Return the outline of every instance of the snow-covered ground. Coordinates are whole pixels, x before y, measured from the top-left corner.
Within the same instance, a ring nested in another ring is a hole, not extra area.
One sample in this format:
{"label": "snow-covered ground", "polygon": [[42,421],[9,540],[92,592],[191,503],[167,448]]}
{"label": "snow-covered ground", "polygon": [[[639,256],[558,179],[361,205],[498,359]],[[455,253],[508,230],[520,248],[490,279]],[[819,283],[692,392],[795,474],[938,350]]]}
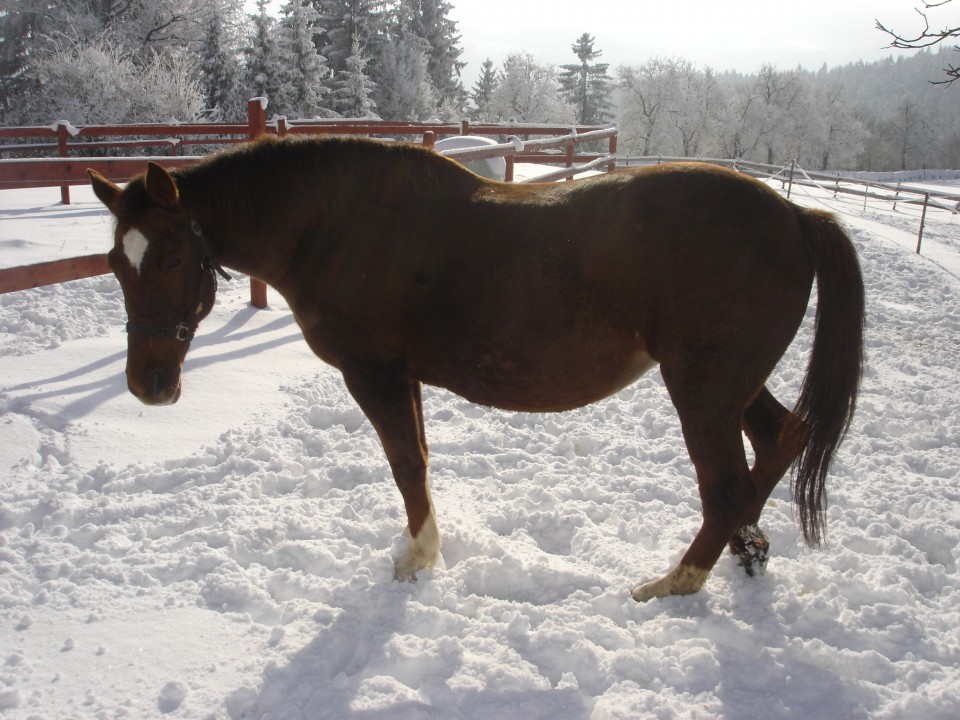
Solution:
{"label": "snow-covered ground", "polygon": [[[311,355],[277,294],[263,312],[248,308],[244,282],[225,283],[187,359],[182,400],[171,408],[146,408],[125,391],[122,297],[112,276],[0,296],[0,718],[281,718],[609,720],[631,718],[958,718],[960,707],[960,220],[944,212],[928,214],[923,256],[914,255],[918,209],[839,199],[794,188],[794,199],[842,211],[860,253],[868,290],[867,367],[858,413],[830,476],[829,542],[816,552],[802,545],[786,483],[773,494],[763,520],[774,550],[766,576],[748,579],[730,556],[722,558],[702,593],[635,604],[627,589],[668,569],[684,550],[701,520],[696,485],[674,413],[657,371],[617,395],[574,413],[539,415],[490,411],[433,388],[425,392],[433,490],[444,540],[442,565],[415,584],[394,583],[391,554],[404,523],[399,497],[373,431],[348,396],[338,375]],[[61,207],[53,189],[0,192],[0,264],[7,266],[108,249],[112,223],[86,189],[74,189],[75,205]],[[769,385],[785,403],[793,403],[809,350],[811,307],[806,324]]]}

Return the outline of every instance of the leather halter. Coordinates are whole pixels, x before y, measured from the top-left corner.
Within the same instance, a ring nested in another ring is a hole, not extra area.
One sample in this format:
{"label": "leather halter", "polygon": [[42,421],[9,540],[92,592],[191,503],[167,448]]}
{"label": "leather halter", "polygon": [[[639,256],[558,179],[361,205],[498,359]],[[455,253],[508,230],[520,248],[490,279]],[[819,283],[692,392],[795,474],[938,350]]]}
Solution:
{"label": "leather halter", "polygon": [[203,301],[212,283],[215,293],[217,282],[216,273],[229,281],[233,279],[217,261],[206,239],[198,222],[194,220],[190,224],[199,249],[202,274],[197,294],[197,300],[192,310],[188,310],[181,322],[174,327],[140,324],[128,322],[125,327],[127,334],[145,335],[154,337],[175,339],[182,342],[190,342],[195,336],[204,308]]}

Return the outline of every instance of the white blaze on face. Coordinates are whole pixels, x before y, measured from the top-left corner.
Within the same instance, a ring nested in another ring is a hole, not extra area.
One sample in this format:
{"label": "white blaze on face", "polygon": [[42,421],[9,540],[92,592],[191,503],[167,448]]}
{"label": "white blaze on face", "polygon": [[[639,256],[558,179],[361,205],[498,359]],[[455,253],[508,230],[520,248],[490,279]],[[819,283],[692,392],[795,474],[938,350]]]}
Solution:
{"label": "white blaze on face", "polygon": [[123,237],[121,241],[125,255],[133,268],[139,273],[148,245],[148,239],[138,230],[132,228]]}

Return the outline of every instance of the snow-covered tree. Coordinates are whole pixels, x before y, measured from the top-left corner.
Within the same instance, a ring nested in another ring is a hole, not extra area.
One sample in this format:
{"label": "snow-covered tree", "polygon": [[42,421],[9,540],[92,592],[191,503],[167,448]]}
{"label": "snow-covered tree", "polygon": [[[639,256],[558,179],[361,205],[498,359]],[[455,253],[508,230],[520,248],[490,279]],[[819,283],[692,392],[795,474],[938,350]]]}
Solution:
{"label": "snow-covered tree", "polygon": [[430,47],[425,40],[417,36],[411,31],[405,14],[398,13],[389,34],[381,44],[377,75],[372,78],[377,85],[375,99],[380,116],[388,120],[415,120],[424,119],[435,114],[438,102],[438,95],[430,80],[427,53]]}
{"label": "snow-covered tree", "polygon": [[207,118],[217,121],[242,119],[245,112],[245,98],[241,89],[243,72],[235,51],[237,44],[233,33],[229,32],[228,21],[213,7],[205,23],[205,32],[199,54],[200,70],[200,84],[204,93],[207,109]]}
{"label": "snow-covered tree", "polygon": [[277,22],[267,11],[267,0],[257,0],[257,14],[252,16],[253,30],[246,52],[246,88],[251,97],[265,97],[272,102],[280,98],[283,81],[283,68],[277,41]]}
{"label": "snow-covered tree", "polygon": [[672,133],[678,146],[677,154],[683,157],[691,157],[715,154],[718,149],[715,136],[725,108],[725,101],[722,90],[711,68],[701,71],[684,59],[674,64],[674,94],[667,110],[668,122],[673,128]]}
{"label": "snow-covered tree", "polygon": [[676,59],[656,57],[640,66],[622,66],[618,68],[619,120],[622,133],[619,145],[622,153],[646,156],[654,154],[669,154],[671,131],[668,111],[671,106],[674,87]]}
{"label": "snow-covered tree", "polygon": [[55,41],[33,62],[32,71],[40,90],[29,98],[33,117],[52,119],[66,119],[78,124],[110,124],[136,122],[155,122],[171,120],[196,121],[204,109],[203,95],[195,79],[195,69],[186,54],[154,53],[146,63],[135,59],[107,34],[93,41]]}
{"label": "snow-covered tree", "polygon": [[609,64],[593,62],[602,55],[602,51],[594,49],[595,38],[587,33],[583,33],[571,47],[580,63],[562,65],[559,80],[564,95],[575,108],[576,121],[581,124],[599,124],[607,121],[609,117],[611,86],[611,79],[608,74]]}
{"label": "snow-covered tree", "polygon": [[499,80],[492,60],[488,58],[482,63],[481,73],[470,94],[470,98],[474,105],[473,117],[479,121],[490,121],[490,106]]}
{"label": "snow-covered tree", "polygon": [[538,64],[530,52],[516,52],[509,55],[504,63],[499,80],[490,103],[490,114],[498,120],[537,123],[553,122],[560,123],[574,123],[574,110],[561,96],[556,70],[553,66]]}
{"label": "snow-covered tree", "polygon": [[863,148],[867,133],[863,124],[857,117],[844,87],[827,85],[822,87],[811,88],[809,95],[809,112],[804,114],[803,137],[798,159],[802,166],[825,170],[835,168],[855,168]]}
{"label": "snow-covered tree", "polygon": [[318,21],[324,32],[321,52],[327,59],[329,65],[335,73],[345,69],[347,59],[353,55],[353,43],[356,38],[363,55],[369,58],[375,53],[377,43],[385,36],[386,20],[386,4],[384,0],[312,0],[319,13]]}
{"label": "snow-covered tree", "polygon": [[451,20],[449,15],[454,6],[447,0],[400,0],[396,12],[409,14],[406,21],[411,32],[427,42],[426,54],[428,71],[431,83],[438,94],[439,104],[445,104],[462,108],[465,101],[465,93],[461,79],[461,73],[465,63],[459,60],[462,50],[459,46],[460,40],[456,21]]}
{"label": "snow-covered tree", "polygon": [[344,117],[373,117],[376,105],[371,96],[375,86],[365,73],[365,68],[368,60],[363,54],[358,37],[354,37],[351,55],[346,58],[343,70],[337,71],[331,97],[334,110]]}
{"label": "snow-covered tree", "polygon": [[293,117],[311,118],[320,115],[324,109],[323,98],[328,92],[325,82],[331,74],[325,59],[318,51],[315,39],[321,32],[317,11],[304,0],[289,0],[281,9],[282,17],[279,24],[277,41],[282,83],[278,97],[274,99],[275,112]]}

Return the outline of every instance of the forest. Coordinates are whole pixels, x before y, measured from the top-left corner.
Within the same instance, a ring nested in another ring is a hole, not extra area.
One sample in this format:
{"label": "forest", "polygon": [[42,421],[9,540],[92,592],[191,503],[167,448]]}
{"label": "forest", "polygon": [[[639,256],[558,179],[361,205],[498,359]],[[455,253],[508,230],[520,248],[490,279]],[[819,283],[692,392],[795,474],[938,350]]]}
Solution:
{"label": "forest", "polygon": [[777,67],[774,57],[750,75],[697,66],[680,57],[656,57],[614,67],[602,62],[602,39],[585,33],[570,42],[570,63],[557,66],[541,63],[528,52],[514,52],[471,69],[461,59],[461,28],[449,17],[453,4],[447,0],[287,0],[274,16],[265,0],[249,15],[242,0],[13,0],[0,11],[0,125],[48,124],[60,119],[81,124],[163,121],[230,120],[242,118],[249,97],[268,97],[270,114],[294,119],[320,117],[376,117],[388,120],[458,120],[619,124],[621,156],[726,157],[780,164],[794,160],[807,169],[884,170],[960,167],[960,86],[932,83],[956,62],[956,48],[939,46],[895,59],[815,69]]}

